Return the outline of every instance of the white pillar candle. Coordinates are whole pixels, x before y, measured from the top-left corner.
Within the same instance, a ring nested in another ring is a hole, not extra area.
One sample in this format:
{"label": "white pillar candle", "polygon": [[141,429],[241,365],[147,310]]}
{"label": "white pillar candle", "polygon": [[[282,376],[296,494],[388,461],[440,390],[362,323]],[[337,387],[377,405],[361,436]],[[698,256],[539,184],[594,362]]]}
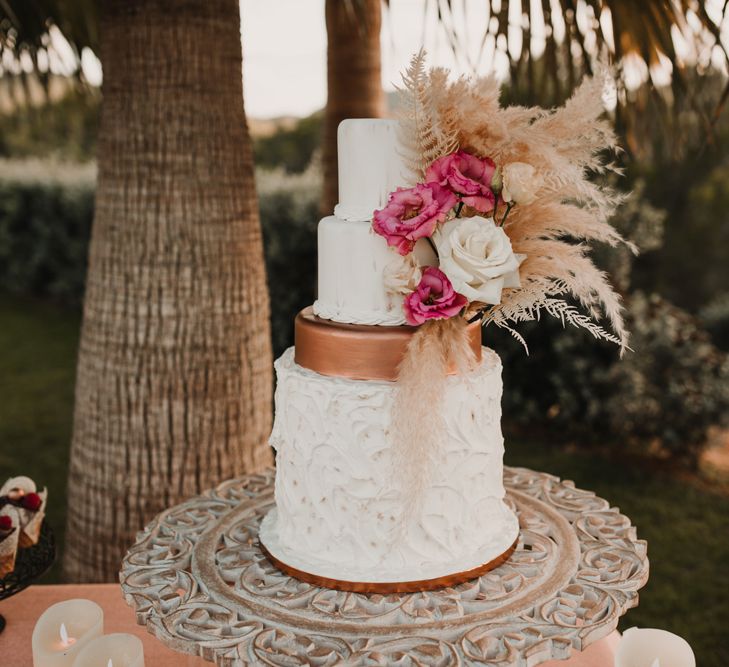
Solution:
{"label": "white pillar candle", "polygon": [[84,646],[103,633],[103,610],[99,605],[89,600],[79,599],[72,599],[52,605],[39,618],[33,631],[32,638],[33,667],[72,667],[76,657]]}
{"label": "white pillar candle", "polygon": [[665,630],[630,628],[624,632],[616,650],[615,661],[615,667],[696,667],[695,656],[689,644],[682,638]]}
{"label": "white pillar candle", "polygon": [[140,639],[134,635],[122,633],[103,635],[91,641],[83,648],[74,661],[72,667],[144,667],[143,645]]}

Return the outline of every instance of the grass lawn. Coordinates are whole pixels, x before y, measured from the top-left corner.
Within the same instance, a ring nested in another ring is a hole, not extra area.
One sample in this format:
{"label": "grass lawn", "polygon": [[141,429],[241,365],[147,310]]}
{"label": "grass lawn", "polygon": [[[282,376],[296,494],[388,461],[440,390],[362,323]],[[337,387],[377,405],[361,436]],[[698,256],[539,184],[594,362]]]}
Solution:
{"label": "grass lawn", "polygon": [[[3,482],[10,475],[29,475],[41,486],[47,486],[49,491],[47,515],[62,549],[66,507],[66,482],[73,407],[73,392],[79,323],[79,314],[62,310],[56,306],[0,295],[0,478]],[[60,580],[60,557],[54,567],[43,579],[46,584]]]}
{"label": "grass lawn", "polygon": [[564,479],[572,479],[578,487],[593,490],[632,519],[640,538],[647,540],[650,565],[650,580],[640,593],[640,605],[626,614],[621,623],[621,629],[632,627],[658,627],[684,636],[694,649],[699,667],[726,667],[729,663],[729,497],[699,489],[692,484],[649,469],[583,453],[567,453],[562,449],[518,442],[507,442],[505,463],[553,473]]}
{"label": "grass lawn", "polygon": [[[628,613],[621,626],[661,627],[685,636],[694,648],[700,667],[726,667],[729,663],[729,499],[663,473],[586,453],[568,453],[560,448],[514,441],[507,443],[506,464],[530,467],[574,480],[577,486],[593,490],[619,508],[637,524],[639,537],[648,540],[652,578],[641,593],[641,605]],[[28,474],[50,489],[49,519],[61,539],[64,526],[66,473],[71,426],[78,315],[44,303],[0,295],[0,479],[13,474]],[[58,565],[44,580],[48,583],[59,579]]]}

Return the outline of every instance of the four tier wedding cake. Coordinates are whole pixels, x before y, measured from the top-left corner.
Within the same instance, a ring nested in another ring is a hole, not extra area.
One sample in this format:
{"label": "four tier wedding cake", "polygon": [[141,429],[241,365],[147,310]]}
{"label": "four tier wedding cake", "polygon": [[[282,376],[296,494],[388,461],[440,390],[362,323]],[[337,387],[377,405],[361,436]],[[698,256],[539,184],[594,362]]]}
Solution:
{"label": "four tier wedding cake", "polygon": [[[471,362],[468,368],[451,361],[437,409],[443,417],[438,447],[428,452],[428,471],[415,487],[409,477],[412,466],[402,464],[392,406],[396,403],[398,368],[418,327],[406,324],[402,292],[392,289],[393,277],[402,268],[400,255],[372,230],[373,211],[386,207],[389,194],[407,183],[398,137],[396,120],[358,119],[344,121],[338,130],[340,199],[333,216],[322,219],[318,229],[318,299],[295,319],[295,344],[276,361],[275,422],[270,442],[277,452],[275,507],[265,518],[260,529],[260,541],[275,564],[301,579],[346,590],[420,590],[473,577],[507,558],[518,538],[518,520],[505,502],[502,475],[503,440],[500,426],[502,385],[500,359],[494,351],[481,347],[481,325],[476,321],[467,326]],[[438,264],[430,239],[414,240],[411,253],[420,267]]]}
{"label": "four tier wedding cake", "polygon": [[319,585],[364,592],[402,592],[451,585],[478,575],[509,557],[518,537],[518,522],[505,501],[502,477],[501,364],[496,353],[481,346],[481,325],[502,328],[527,347],[516,326],[547,314],[627,350],[628,338],[619,295],[590,257],[590,242],[631,245],[610,223],[622,195],[593,177],[614,168],[609,161],[616,139],[604,116],[602,79],[588,77],[564,106],[553,110],[500,106],[498,82],[494,78],[452,80],[443,69],[426,70],[424,53],[418,53],[403,76],[400,120],[346,120],[339,126],[339,204],[318,226],[318,299],[295,318],[295,345],[277,360],[276,412],[271,442],[277,452],[275,507],[261,522],[260,540],[271,561],[286,573]]}

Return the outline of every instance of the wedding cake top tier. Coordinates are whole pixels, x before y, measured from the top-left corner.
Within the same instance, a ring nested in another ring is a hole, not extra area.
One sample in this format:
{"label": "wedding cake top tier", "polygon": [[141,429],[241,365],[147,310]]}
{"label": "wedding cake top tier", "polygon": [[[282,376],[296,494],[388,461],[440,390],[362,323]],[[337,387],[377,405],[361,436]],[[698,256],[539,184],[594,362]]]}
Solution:
{"label": "wedding cake top tier", "polygon": [[[374,211],[385,206],[391,192],[406,185],[406,170],[399,150],[397,121],[380,119],[347,119],[338,128],[339,199],[333,215],[323,219],[318,226],[318,296],[313,306],[315,315],[323,319],[352,324],[395,326],[405,324],[402,295],[387,289],[383,275],[397,263],[398,256],[382,237],[374,234],[371,227]],[[432,264],[436,257],[425,239],[416,243],[415,256],[422,265]]]}
{"label": "wedding cake top tier", "polygon": [[339,201],[334,211],[335,216],[346,221],[371,221],[374,211],[381,208],[387,203],[388,195],[398,187],[403,187],[406,183],[406,171],[398,149],[397,134],[398,122],[393,120],[377,119],[348,119],[340,123],[338,130],[338,159]]}

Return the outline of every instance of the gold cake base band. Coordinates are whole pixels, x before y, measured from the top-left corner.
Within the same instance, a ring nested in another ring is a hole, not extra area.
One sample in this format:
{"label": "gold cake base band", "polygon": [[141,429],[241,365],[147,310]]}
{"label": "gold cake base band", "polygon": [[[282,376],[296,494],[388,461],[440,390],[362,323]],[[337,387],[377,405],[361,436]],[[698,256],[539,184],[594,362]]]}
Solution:
{"label": "gold cake base band", "polygon": [[[347,324],[321,319],[315,315],[310,307],[300,311],[295,320],[295,361],[298,365],[324,375],[359,380],[377,380],[396,381],[398,373],[398,367],[404,357],[409,342],[418,328],[410,326],[375,326]],[[481,322],[477,321],[468,325],[469,340],[477,362],[481,360]],[[455,365],[450,365],[448,373],[456,374]]]}
{"label": "gold cake base band", "polygon": [[308,573],[288,565],[273,556],[263,544],[259,542],[260,548],[264,554],[274,566],[285,574],[304,582],[320,587],[349,592],[369,594],[398,594],[430,591],[454,586],[479,577],[496,568],[508,560],[516,548],[518,541],[518,537],[510,548],[497,557],[486,563],[471,570],[431,579],[402,582],[359,582],[339,580]]}

